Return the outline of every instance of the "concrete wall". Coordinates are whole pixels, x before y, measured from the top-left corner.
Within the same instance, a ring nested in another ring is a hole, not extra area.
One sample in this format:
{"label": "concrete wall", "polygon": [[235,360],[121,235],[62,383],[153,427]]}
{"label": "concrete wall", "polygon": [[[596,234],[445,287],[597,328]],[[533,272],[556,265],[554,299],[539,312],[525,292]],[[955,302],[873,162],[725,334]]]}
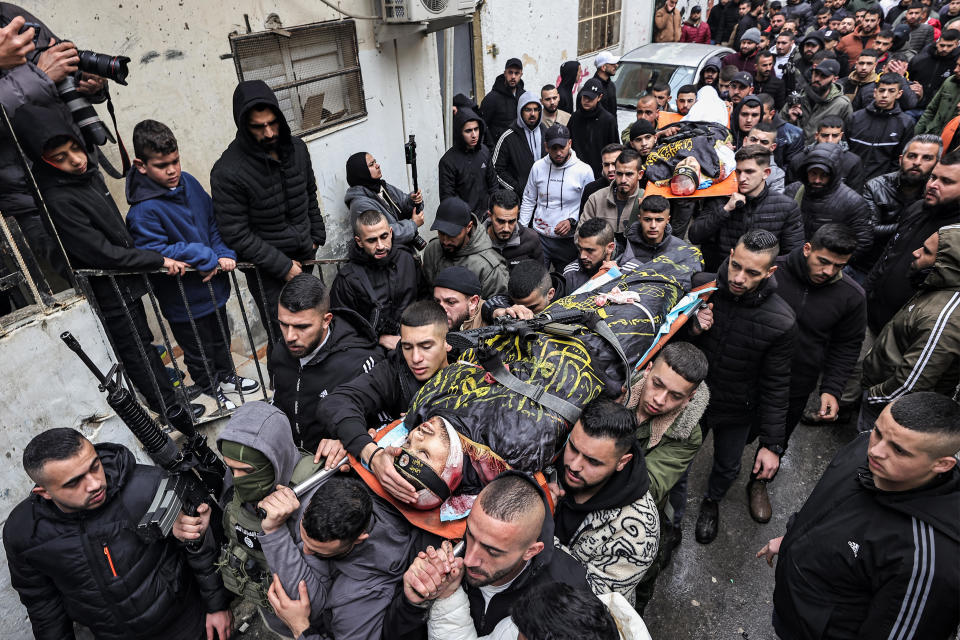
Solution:
{"label": "concrete wall", "polygon": [[[542,0],[488,0],[481,6],[480,17],[483,43],[482,62],[485,87],[482,94],[488,92],[509,58],[518,57],[523,61],[525,88],[538,94],[543,84],[556,84],[561,64],[577,58],[592,76],[595,71],[592,62],[597,52],[577,57],[578,25],[578,2],[546,2]],[[654,6],[654,0],[622,0],[620,43],[609,50],[620,55],[650,41]],[[494,56],[490,49],[494,44],[499,54]]]}
{"label": "concrete wall", "polygon": [[[58,337],[62,331],[70,331],[80,342],[95,363],[105,370],[110,364],[108,341],[89,305],[83,298],[75,298],[69,305],[46,316],[37,316],[0,337],[0,350],[3,366],[0,370],[0,388],[4,389],[4,400],[0,405],[0,460],[0,520],[4,525],[11,509],[27,496],[33,485],[22,469],[23,448],[35,434],[52,427],[71,427],[79,429],[93,442],[111,441],[127,445],[144,463],[149,461],[128,429],[112,412],[91,373]],[[26,613],[10,584],[6,555],[0,557],[0,609],[4,614],[0,619],[0,637],[12,639],[32,638]]]}

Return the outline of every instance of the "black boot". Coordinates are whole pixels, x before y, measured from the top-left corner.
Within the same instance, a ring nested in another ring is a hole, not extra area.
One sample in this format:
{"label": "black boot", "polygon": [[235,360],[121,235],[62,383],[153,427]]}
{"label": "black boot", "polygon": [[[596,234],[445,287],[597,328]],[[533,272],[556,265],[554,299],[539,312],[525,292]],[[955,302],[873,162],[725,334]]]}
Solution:
{"label": "black boot", "polygon": [[702,544],[710,544],[716,537],[718,532],[719,516],[719,503],[708,498],[704,498],[701,505],[695,529],[695,537],[697,541]]}
{"label": "black boot", "polygon": [[671,523],[666,523],[662,542],[664,546],[662,560],[662,566],[665,567],[670,563],[674,549],[682,542],[682,527]]}

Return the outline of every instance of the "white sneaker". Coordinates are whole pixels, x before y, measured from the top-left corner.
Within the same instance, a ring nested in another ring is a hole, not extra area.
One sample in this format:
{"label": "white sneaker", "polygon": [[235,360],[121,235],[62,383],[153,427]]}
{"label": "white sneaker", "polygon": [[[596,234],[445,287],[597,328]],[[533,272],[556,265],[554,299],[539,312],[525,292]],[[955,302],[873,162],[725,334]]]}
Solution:
{"label": "white sneaker", "polygon": [[227,398],[222,389],[223,388],[218,387],[213,394],[203,394],[207,397],[212,399],[216,402],[218,402],[218,408],[222,408],[228,410],[232,410],[236,409],[236,405],[232,401]]}
{"label": "white sneaker", "polygon": [[232,374],[222,377],[219,387],[225,392],[235,392],[239,390],[246,394],[254,392],[259,389],[260,385],[256,380],[242,377],[236,374]]}

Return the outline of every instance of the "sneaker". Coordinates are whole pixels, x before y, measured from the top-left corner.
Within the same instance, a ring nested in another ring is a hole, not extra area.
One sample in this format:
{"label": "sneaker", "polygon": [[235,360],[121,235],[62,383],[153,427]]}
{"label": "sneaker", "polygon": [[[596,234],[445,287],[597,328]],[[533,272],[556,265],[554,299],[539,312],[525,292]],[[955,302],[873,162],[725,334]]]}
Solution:
{"label": "sneaker", "polygon": [[221,377],[220,388],[225,392],[235,392],[239,390],[246,394],[254,392],[259,389],[260,386],[258,382],[252,379],[242,377],[236,374],[229,374]]}
{"label": "sneaker", "polygon": [[221,388],[217,387],[213,394],[209,394],[211,393],[203,394],[219,403],[218,407],[228,410],[232,410],[236,409],[236,405],[228,399]]}

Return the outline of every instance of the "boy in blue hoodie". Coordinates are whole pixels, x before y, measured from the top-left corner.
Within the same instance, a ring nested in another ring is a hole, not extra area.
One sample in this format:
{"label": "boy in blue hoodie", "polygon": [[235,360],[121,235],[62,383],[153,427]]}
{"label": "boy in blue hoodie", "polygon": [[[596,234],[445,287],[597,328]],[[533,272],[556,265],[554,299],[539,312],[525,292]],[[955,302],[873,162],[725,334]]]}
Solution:
{"label": "boy in blue hoodie", "polygon": [[127,215],[127,223],[136,246],[188,264],[196,269],[181,276],[182,287],[173,279],[156,279],[155,288],[161,309],[184,355],[184,362],[193,381],[222,408],[233,409],[236,405],[224,396],[225,391],[241,391],[245,394],[258,390],[259,382],[236,375],[229,347],[221,329],[228,330],[226,303],[230,293],[230,283],[226,273],[236,268],[236,253],[224,244],[213,216],[212,200],[195,178],[181,169],[177,141],[168,126],[153,120],[144,120],[134,127],[133,142],[136,159],[126,179],[126,198],[131,207]]}

